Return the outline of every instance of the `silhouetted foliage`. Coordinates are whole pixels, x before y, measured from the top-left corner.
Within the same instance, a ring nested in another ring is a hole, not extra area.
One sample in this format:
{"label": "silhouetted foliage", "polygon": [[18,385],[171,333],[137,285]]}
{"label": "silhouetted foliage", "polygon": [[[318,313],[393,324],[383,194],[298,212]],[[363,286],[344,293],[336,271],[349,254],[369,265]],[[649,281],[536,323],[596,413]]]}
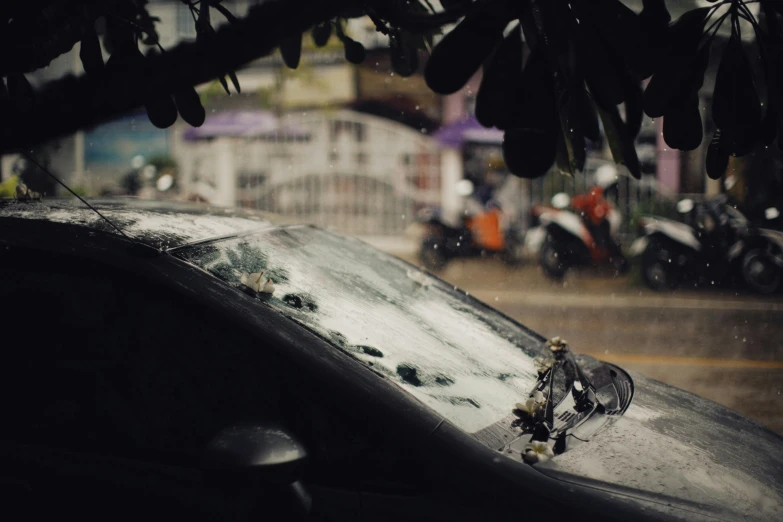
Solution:
{"label": "silhouetted foliage", "polygon": [[[303,33],[310,31],[317,46],[323,46],[334,32],[342,42],[348,62],[359,64],[366,58],[365,48],[344,32],[345,19],[368,15],[379,31],[389,36],[392,68],[403,77],[418,72],[422,50],[432,52],[422,72],[431,90],[445,95],[459,91],[480,68],[485,69],[475,108],[479,123],[505,130],[504,154],[509,168],[520,177],[539,177],[554,165],[570,174],[585,168],[586,140],[599,140],[602,126],[615,161],[640,178],[641,171],[634,147],[644,113],[653,118],[664,116],[664,139],[671,148],[693,150],[704,141],[698,93],[702,87],[715,34],[726,23],[731,35],[720,60],[712,107],[716,129],[708,149],[707,170],[714,179],[725,174],[729,156],[742,156],[777,139],[783,148],[783,1],[759,0],[758,19],[748,7],[748,0],[715,0],[711,6],[691,10],[672,22],[664,0],[643,0],[643,10],[637,14],[619,0],[442,0],[438,9],[427,0],[268,0],[253,7],[247,16],[238,19],[218,0],[181,0],[192,12],[198,41],[165,52],[141,54],[138,42],[159,46],[155,20],[147,10],[147,0],[22,0],[5,2],[0,9],[2,56],[0,60],[0,109],[5,117],[0,124],[0,139],[5,151],[29,146],[143,105],[154,125],[167,128],[180,116],[191,125],[200,126],[206,116],[193,86],[217,77],[229,93],[227,78],[240,90],[234,69],[279,47],[286,65],[296,69],[301,58]],[[35,93],[23,75],[43,67],[80,41],[85,78],[65,77]],[[751,27],[762,68],[754,72],[742,43],[742,26]],[[104,21],[103,45],[111,56],[104,66],[95,22]],[[460,23],[433,47],[433,36],[455,21]],[[228,21],[227,26],[214,29],[211,14],[215,12]],[[641,83],[650,78],[644,93]]]}

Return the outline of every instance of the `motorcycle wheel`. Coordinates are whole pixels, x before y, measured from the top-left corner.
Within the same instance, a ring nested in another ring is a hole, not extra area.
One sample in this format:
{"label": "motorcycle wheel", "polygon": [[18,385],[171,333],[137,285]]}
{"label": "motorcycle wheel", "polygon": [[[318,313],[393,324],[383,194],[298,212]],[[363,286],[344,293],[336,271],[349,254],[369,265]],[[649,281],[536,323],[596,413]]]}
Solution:
{"label": "motorcycle wheel", "polygon": [[651,289],[655,291],[661,291],[674,290],[678,285],[678,281],[673,269],[670,260],[675,255],[666,246],[657,241],[653,241],[647,247],[643,253],[642,258],[642,276],[646,285]]}
{"label": "motorcycle wheel", "polygon": [[539,254],[541,267],[543,268],[545,274],[552,279],[559,280],[563,279],[569,267],[567,262],[557,247],[557,243],[550,237],[548,236],[543,243]]}
{"label": "motorcycle wheel", "polygon": [[420,261],[425,268],[432,272],[438,272],[444,269],[448,262],[447,258],[444,254],[442,250],[435,245],[426,244],[422,246],[419,256]]}
{"label": "motorcycle wheel", "polygon": [[781,271],[769,257],[768,253],[762,249],[758,248],[749,251],[743,258],[742,263],[742,274],[745,281],[754,291],[763,294],[769,294],[773,293],[779,289],[781,284]]}
{"label": "motorcycle wheel", "polygon": [[621,255],[617,255],[613,257],[612,256],[611,261],[612,265],[616,272],[616,275],[623,275],[627,273],[630,268],[630,264],[628,260],[625,256]]}

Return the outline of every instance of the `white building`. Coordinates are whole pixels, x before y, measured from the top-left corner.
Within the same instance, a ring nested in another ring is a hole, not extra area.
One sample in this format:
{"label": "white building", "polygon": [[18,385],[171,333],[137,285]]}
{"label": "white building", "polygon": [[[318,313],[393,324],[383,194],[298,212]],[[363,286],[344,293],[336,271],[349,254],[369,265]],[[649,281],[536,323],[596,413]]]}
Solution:
{"label": "white building", "polygon": [[401,124],[373,116],[346,110],[321,110],[288,114],[280,121],[271,113],[254,112],[226,113],[211,116],[201,129],[185,130],[175,152],[183,185],[202,192],[211,203],[218,205],[251,207],[278,213],[298,221],[336,229],[349,234],[368,236],[386,236],[402,234],[412,222],[416,211],[423,206],[439,204],[441,198],[440,163],[437,145],[433,139]]}

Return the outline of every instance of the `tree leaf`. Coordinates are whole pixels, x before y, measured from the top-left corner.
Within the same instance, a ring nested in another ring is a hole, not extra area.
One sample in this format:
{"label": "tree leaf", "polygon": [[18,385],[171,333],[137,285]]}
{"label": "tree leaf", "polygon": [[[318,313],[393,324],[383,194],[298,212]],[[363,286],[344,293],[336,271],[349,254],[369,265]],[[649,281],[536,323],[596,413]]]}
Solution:
{"label": "tree leaf", "polygon": [[636,179],[641,179],[641,167],[635,150],[633,141],[630,137],[623,121],[616,106],[607,109],[598,105],[598,112],[601,119],[614,161],[619,165],[624,165]]}
{"label": "tree leaf", "polygon": [[177,118],[177,108],[174,101],[170,95],[165,94],[155,95],[145,102],[144,106],[150,121],[154,126],[163,129],[167,128],[174,124]]}
{"label": "tree leaf", "polygon": [[722,139],[720,128],[714,131],[713,137],[709,146],[706,158],[706,170],[709,177],[714,180],[722,177],[725,173],[728,167],[728,163],[730,154]]}
{"label": "tree leaf", "polygon": [[663,134],[666,144],[671,148],[688,151],[698,149],[703,139],[703,125],[699,105],[700,101],[697,94],[691,97],[679,100],[667,107],[663,122]]}
{"label": "tree leaf", "polygon": [[366,51],[363,45],[347,36],[343,35],[342,40],[344,45],[345,57],[348,62],[359,65],[366,59]]}
{"label": "tree leaf", "polygon": [[227,95],[231,95],[227,82],[224,76],[222,75],[218,77],[218,79]]}
{"label": "tree leaf", "polygon": [[213,8],[214,8],[219,12],[231,23],[236,23],[238,20],[226,7],[219,3],[216,2],[211,4]]}
{"label": "tree leaf", "polygon": [[644,93],[644,111],[649,117],[656,118],[662,116],[671,99],[680,89],[680,85],[683,79],[689,72],[699,53],[699,44],[710,8],[706,7],[687,12],[669,27],[666,34],[665,49],[660,58],[660,66],[651,79]]}
{"label": "tree leaf", "polygon": [[312,29],[312,37],[314,42],[317,47],[324,47],[328,42],[331,37],[332,33],[332,24],[329,20],[315,25]]}
{"label": "tree leaf", "polygon": [[506,129],[514,121],[519,119],[522,108],[522,100],[524,96],[523,86],[523,48],[521,27],[517,26],[512,32],[508,34],[490,60],[490,64],[486,69],[477,95],[476,102],[475,115],[480,124],[486,127],[495,126],[500,129]]}
{"label": "tree leaf", "polygon": [[558,119],[554,89],[553,76],[548,57],[548,51],[544,45],[540,44],[531,52],[522,74],[520,92],[521,105],[518,117],[514,120],[507,123],[511,127],[540,129],[548,132],[556,131],[558,124]]}
{"label": "tree leaf", "polygon": [[99,38],[92,24],[87,24],[82,36],[79,56],[84,69],[87,74],[96,74],[104,69],[104,63],[101,51]]}
{"label": "tree leaf", "polygon": [[738,38],[731,37],[723,54],[716,78],[713,99],[713,107],[712,114],[717,127],[725,132],[730,131],[735,134],[760,125],[762,117],[760,101],[753,80],[753,71]]}
{"label": "tree leaf", "polygon": [[618,105],[623,102],[625,93],[617,72],[622,71],[622,66],[617,58],[612,52],[600,39],[598,35],[584,28],[577,40],[576,52],[581,63],[581,67],[584,72],[586,82],[596,104],[605,108]]}
{"label": "tree leaf", "polygon": [[227,73],[237,93],[241,93],[240,83],[239,85],[238,79],[234,71],[230,71]]}
{"label": "tree leaf", "polygon": [[300,63],[302,44],[302,33],[297,33],[282,40],[280,47],[281,54],[284,62],[290,69],[296,69]]}
{"label": "tree leaf", "polygon": [[467,15],[451,32],[447,33],[434,49],[425,69],[425,80],[429,88],[438,94],[448,95],[459,91],[470,79],[503,36],[503,31],[509,20],[507,16],[494,9],[489,8]]}
{"label": "tree leaf", "polygon": [[204,123],[206,115],[205,111],[198,94],[194,87],[190,88],[174,93],[173,98],[179,113],[187,123],[194,127],[199,127]]}
{"label": "tree leaf", "polygon": [[579,98],[571,95],[570,91],[566,89],[561,89],[557,108],[559,121],[558,130],[558,139],[565,152],[567,160],[567,169],[559,168],[572,176],[583,170],[586,160],[586,146],[580,114]]}
{"label": "tree leaf", "polygon": [[660,62],[660,58],[667,29],[671,17],[665,6],[664,0],[643,0],[643,8],[639,16],[639,22],[642,39],[649,50],[648,63],[641,62],[637,65],[639,78],[648,78],[657,70]]}
{"label": "tree leaf", "polygon": [[630,9],[618,0],[591,0],[587,2],[577,2],[573,4],[580,19],[591,23],[600,30],[600,37],[611,49],[613,54],[621,58],[625,64],[624,69],[629,69],[641,78],[651,68],[652,50],[644,39],[644,35],[639,17]]}
{"label": "tree leaf", "polygon": [[418,47],[415,42],[414,36],[401,29],[398,33],[390,37],[390,44],[391,62],[393,70],[402,77],[408,77],[412,75],[417,71],[419,63],[418,56]]}
{"label": "tree leaf", "polygon": [[555,162],[558,134],[556,130],[550,131],[532,128],[517,128],[505,130],[502,148],[505,162],[511,173],[520,177],[530,179],[539,177],[547,173]]}
{"label": "tree leaf", "polygon": [[576,110],[578,114],[581,129],[584,136],[592,141],[597,142],[601,140],[601,135],[598,117],[595,106],[585,90],[580,85],[580,88],[572,90],[573,103],[577,106]]}
{"label": "tree leaf", "polygon": [[27,102],[32,100],[35,92],[23,73],[13,72],[7,75],[6,78],[8,93],[11,100],[17,102]]}
{"label": "tree leaf", "polygon": [[625,122],[629,135],[634,139],[638,136],[641,129],[644,114],[643,109],[643,90],[640,81],[627,72],[623,74],[624,101],[625,111]]}

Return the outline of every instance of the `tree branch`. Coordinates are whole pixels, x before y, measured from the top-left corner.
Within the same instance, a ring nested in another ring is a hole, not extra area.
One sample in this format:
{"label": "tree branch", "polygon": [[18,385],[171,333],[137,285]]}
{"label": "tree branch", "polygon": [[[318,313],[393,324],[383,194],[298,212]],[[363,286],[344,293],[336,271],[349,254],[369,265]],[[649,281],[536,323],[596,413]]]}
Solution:
{"label": "tree branch", "polygon": [[29,103],[16,102],[0,107],[0,154],[20,149],[24,150],[51,139],[93,126],[141,106],[152,96],[176,91],[212,80],[272,52],[285,37],[305,31],[316,23],[333,18],[348,9],[360,6],[360,0],[279,0],[263,3],[253,8],[246,17],[233,24],[227,24],[218,30],[206,41],[180,44],[166,53],[145,57],[143,73],[133,68],[115,68],[100,75],[75,77],[71,75],[52,82],[43,87]]}

